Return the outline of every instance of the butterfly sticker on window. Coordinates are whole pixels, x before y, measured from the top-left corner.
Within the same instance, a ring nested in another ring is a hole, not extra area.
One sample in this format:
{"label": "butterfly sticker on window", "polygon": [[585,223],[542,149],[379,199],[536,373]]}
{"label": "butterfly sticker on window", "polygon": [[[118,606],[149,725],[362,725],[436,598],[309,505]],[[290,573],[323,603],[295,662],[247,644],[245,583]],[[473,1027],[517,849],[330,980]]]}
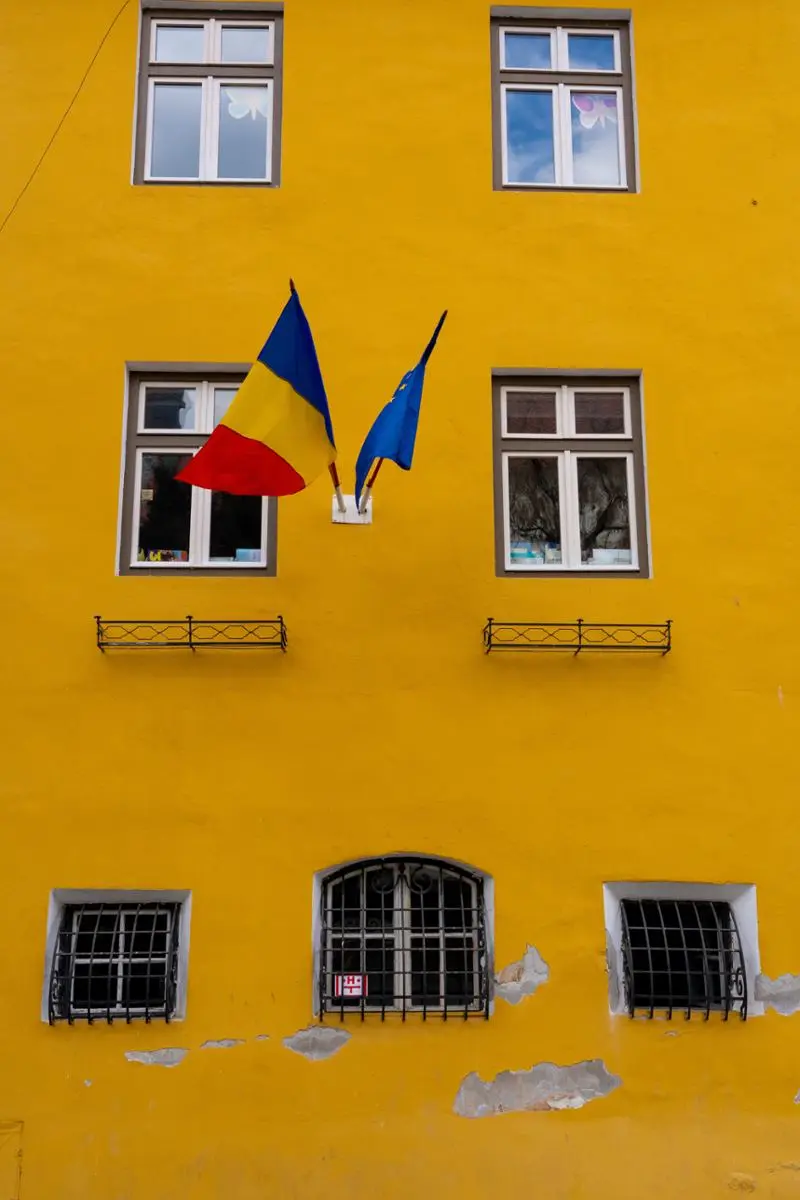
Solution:
{"label": "butterfly sticker on window", "polygon": [[237,120],[250,116],[254,121],[259,114],[265,118],[269,116],[269,96],[266,88],[229,87],[224,89],[228,104],[228,112],[231,117]]}
{"label": "butterfly sticker on window", "polygon": [[572,102],[579,115],[579,121],[581,126],[586,129],[594,129],[598,124],[604,129],[607,121],[617,124],[617,103],[616,96],[609,94],[596,94],[578,93],[572,95]]}

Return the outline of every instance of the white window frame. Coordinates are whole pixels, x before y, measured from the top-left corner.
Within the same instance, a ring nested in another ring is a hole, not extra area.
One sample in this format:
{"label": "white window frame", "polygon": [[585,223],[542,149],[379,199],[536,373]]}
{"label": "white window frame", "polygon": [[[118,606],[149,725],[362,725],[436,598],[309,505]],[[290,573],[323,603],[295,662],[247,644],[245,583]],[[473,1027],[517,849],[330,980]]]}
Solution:
{"label": "white window frame", "polygon": [[[170,1021],[185,1020],[187,1003],[189,945],[192,901],[192,892],[187,890],[152,891],[93,889],[54,889],[50,894],[48,907],[43,989],[40,1015],[43,1023],[50,1024],[50,993],[52,969],[65,908],[71,906],[107,904],[131,907],[141,904],[178,904],[178,971],[174,1013],[170,1015]],[[126,1015],[127,1009],[123,1008],[120,1012],[112,1015]],[[154,1020],[164,1019],[155,1015]],[[132,1008],[131,1013],[138,1012]]]}
{"label": "white window frame", "polygon": [[[546,72],[573,72],[581,74],[595,74],[602,76],[621,73],[621,55],[619,31],[599,28],[584,28],[577,26],[561,26],[543,27],[528,25],[504,26],[499,27],[500,43],[499,61],[501,70],[511,70],[525,72],[534,75],[541,75]],[[505,42],[505,34],[525,35],[549,35],[551,42],[551,65],[547,67],[509,67],[506,61]],[[614,68],[574,68],[569,66],[568,38],[571,33],[581,36],[612,37],[614,45]]]}
{"label": "white window frame", "polygon": [[[596,571],[621,573],[639,571],[634,466],[634,453],[630,451],[597,451],[589,449],[555,451],[544,448],[540,452],[532,447],[530,451],[501,450],[505,570],[514,572],[535,573],[574,571],[590,573]],[[509,460],[513,458],[534,459],[549,458],[558,460],[559,506],[561,546],[561,562],[529,565],[511,561]],[[580,458],[606,458],[625,459],[628,491],[629,539],[631,543],[631,563],[595,563],[581,561],[580,532],[580,508],[577,467]]]}
{"label": "white window frame", "polygon": [[137,448],[134,478],[135,490],[132,507],[130,567],[148,570],[169,568],[178,569],[205,568],[213,569],[220,568],[238,570],[263,570],[268,564],[268,498],[262,498],[260,557],[258,562],[241,562],[213,559],[209,555],[211,528],[211,498],[214,493],[207,489],[192,487],[190,515],[189,556],[187,562],[165,561],[139,561],[138,556],[138,545],[141,514],[142,468],[144,455],[179,454],[196,455],[201,447],[163,444]]}
{"label": "white window frame", "polygon": [[[273,174],[274,79],[258,78],[232,78],[219,75],[206,77],[190,76],[151,76],[148,81],[148,107],[146,129],[144,177],[147,182],[220,182],[228,184],[243,183],[271,183]],[[230,86],[265,90],[268,97],[268,113],[266,123],[266,172],[264,176],[220,177],[218,173],[219,153],[219,119],[222,88]],[[162,86],[177,85],[199,87],[201,92],[199,175],[152,175],[152,162],[155,88]]]}
{"label": "white window frame", "polygon": [[[711,884],[692,882],[649,882],[608,882],[603,885],[603,895],[609,980],[609,1010],[612,1015],[627,1015],[623,988],[624,970],[621,905],[622,900],[650,899],[725,902],[730,905],[736,922],[746,974],[747,992],[747,1016],[762,1016],[765,1010],[764,1004],[755,997],[756,980],[761,971],[758,926],[756,885],[750,884]],[[675,1005],[675,1011],[680,1013],[680,1005]]]}
{"label": "white window frame", "polygon": [[[537,386],[525,385],[517,387],[505,386],[501,388],[501,435],[504,439],[529,440],[536,442],[548,440],[562,440],[567,437],[595,441],[629,441],[632,436],[630,391],[629,387],[564,385],[548,387],[543,383]],[[622,394],[624,409],[624,431],[618,434],[600,433],[578,434],[575,430],[575,409],[574,400],[576,393],[588,393],[595,394]],[[553,434],[523,433],[508,430],[507,413],[507,394],[538,394],[550,392],[555,395],[557,431]]]}
{"label": "white window frame", "polygon": [[[252,66],[274,66],[275,54],[275,22],[268,20],[242,20],[222,17],[205,19],[158,19],[151,22],[149,57],[150,64],[165,65],[176,65],[167,60],[159,60],[156,56],[157,32],[159,28],[202,28],[204,32],[204,46],[202,60],[192,60],[192,65]],[[221,57],[222,27],[229,28],[249,28],[266,29],[268,36],[268,56],[265,60],[238,62],[231,60],[223,61]]]}
{"label": "white window frame", "polygon": [[[627,190],[627,173],[625,153],[624,110],[624,89],[620,86],[536,82],[536,84],[502,82],[500,86],[501,147],[502,181],[504,185],[523,188],[546,188],[561,187],[612,190]],[[617,101],[617,120],[616,125],[619,171],[619,180],[614,183],[579,183],[574,180],[571,114],[571,97],[573,93],[585,92],[593,94],[615,94]],[[552,93],[553,113],[554,180],[541,182],[510,179],[508,168],[508,139],[507,98],[509,92],[525,92],[548,91]]]}
{"label": "white window frame", "polygon": [[[262,570],[268,565],[268,499],[262,499],[261,557],[258,562],[222,562],[210,558],[207,552],[210,545],[212,492],[193,486],[190,517],[189,558],[187,562],[139,561],[137,557],[141,504],[143,456],[147,454],[180,454],[195,455],[201,447],[187,445],[185,439],[209,437],[214,427],[214,401],[217,390],[236,391],[237,384],[212,380],[160,381],[154,378],[141,381],[139,388],[137,418],[137,433],[159,438],[159,446],[136,447],[131,528],[130,567],[141,569],[187,569],[200,567],[213,569]],[[195,429],[148,429],[144,422],[146,392],[158,389],[193,389],[197,394]]]}

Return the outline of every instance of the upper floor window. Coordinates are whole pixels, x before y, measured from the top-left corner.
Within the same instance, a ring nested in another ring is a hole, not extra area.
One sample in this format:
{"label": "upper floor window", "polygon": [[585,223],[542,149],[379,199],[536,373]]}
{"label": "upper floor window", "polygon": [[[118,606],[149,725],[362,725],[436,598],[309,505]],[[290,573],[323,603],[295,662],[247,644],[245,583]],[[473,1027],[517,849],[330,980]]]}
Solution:
{"label": "upper floor window", "polygon": [[370,1012],[451,1016],[489,1015],[489,953],[483,876],[449,863],[414,857],[388,857],[355,863],[323,877],[321,892],[321,920],[318,950],[318,1007],[320,1013]]}
{"label": "upper floor window", "polygon": [[48,924],[48,967],[46,985],[46,1016],[49,1021],[101,1020],[170,1019],[184,1015],[188,940],[189,894],[184,892],[156,893],[54,892]]}
{"label": "upper floor window", "polygon": [[253,496],[241,496],[195,488],[175,478],[225,414],[246,371],[225,370],[203,377],[169,367],[148,372],[133,372],[130,377],[122,499],[121,539],[119,568],[121,573],[181,572],[191,569],[211,572],[248,570],[270,575],[275,573],[276,500]]}
{"label": "upper floor window", "polygon": [[585,188],[634,190],[633,105],[628,22],[602,20],[602,13],[577,20],[538,19],[533,7],[529,17],[492,21],[492,46],[495,123],[495,188]]}
{"label": "upper floor window", "polygon": [[281,31],[280,14],[266,8],[261,17],[255,5],[242,10],[231,4],[212,17],[207,12],[146,8],[143,15],[135,167],[135,182],[277,183]]}
{"label": "upper floor window", "polygon": [[642,425],[638,377],[531,377],[497,377],[494,382],[497,567],[499,574],[536,573],[648,574],[648,562]]}

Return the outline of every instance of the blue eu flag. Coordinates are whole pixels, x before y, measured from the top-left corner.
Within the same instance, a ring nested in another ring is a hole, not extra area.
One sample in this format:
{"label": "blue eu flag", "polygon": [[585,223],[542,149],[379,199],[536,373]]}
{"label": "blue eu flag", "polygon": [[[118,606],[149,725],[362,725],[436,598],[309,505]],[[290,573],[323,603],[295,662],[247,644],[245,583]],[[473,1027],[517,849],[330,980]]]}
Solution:
{"label": "blue eu flag", "polygon": [[383,408],[370,429],[359,453],[356,466],[355,498],[357,504],[375,459],[390,459],[405,471],[411,468],[415,444],[425,373],[425,369],[447,315],[446,310],[442,315],[430,340],[417,365],[404,375],[390,402]]}

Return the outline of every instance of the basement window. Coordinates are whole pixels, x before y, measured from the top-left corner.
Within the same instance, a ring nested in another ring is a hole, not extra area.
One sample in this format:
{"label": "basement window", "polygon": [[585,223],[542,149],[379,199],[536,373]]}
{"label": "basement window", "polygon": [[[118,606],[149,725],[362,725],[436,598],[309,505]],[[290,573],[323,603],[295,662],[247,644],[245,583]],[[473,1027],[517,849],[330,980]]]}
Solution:
{"label": "basement window", "polygon": [[456,1016],[489,1015],[489,961],[484,878],[477,873],[440,860],[389,857],[358,862],[323,877],[320,895],[320,937],[318,945],[318,1013],[338,1013],[342,1020],[347,1012],[393,1014]]}
{"label": "basement window", "polygon": [[152,895],[139,893],[115,894],[86,892],[73,895],[66,893],[55,894],[51,905],[50,934],[48,938],[47,1019],[51,1024],[64,1019],[71,1024],[78,1020],[95,1021],[172,1019],[184,1015],[186,952],[188,945],[188,916],[187,893]]}
{"label": "basement window", "polygon": [[[674,1013],[683,1013],[687,1020],[696,1012],[708,1019],[712,1012],[720,1013],[725,1021],[733,1012],[745,1020],[753,1003],[749,988],[758,972],[754,889],[689,885],[684,892],[676,885],[630,885],[634,893],[612,898],[612,919],[609,923],[609,901],[607,893],[606,918],[612,943],[609,947],[609,970],[612,977],[612,1008],[616,1011],[653,1018],[657,1012],[671,1020]],[[625,885],[607,885],[606,892],[611,888],[626,890]]]}

